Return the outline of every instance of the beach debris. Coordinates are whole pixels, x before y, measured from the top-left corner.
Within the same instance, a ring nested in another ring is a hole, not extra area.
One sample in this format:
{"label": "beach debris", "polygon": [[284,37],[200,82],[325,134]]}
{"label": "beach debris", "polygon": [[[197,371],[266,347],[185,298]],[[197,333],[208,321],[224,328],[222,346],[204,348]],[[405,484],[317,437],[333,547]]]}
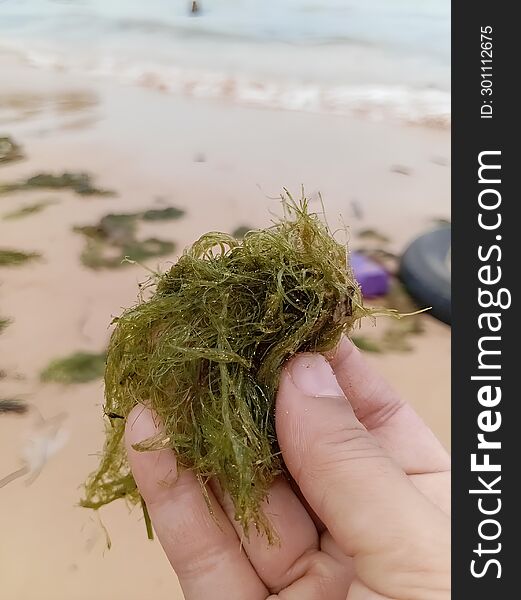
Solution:
{"label": "beach debris", "polygon": [[398,272],[398,265],[399,259],[397,255],[388,248],[392,241],[389,236],[374,227],[366,227],[357,231],[354,237],[357,242],[356,253],[362,255],[382,268],[388,275],[393,276]]}
{"label": "beach debris", "polygon": [[41,373],[40,377],[43,382],[55,382],[65,384],[85,383],[101,378],[103,375],[105,367],[106,354],[78,351],[66,357],[59,358],[52,360],[46,368]]}
{"label": "beach debris", "polygon": [[162,209],[152,209],[142,212],[122,214],[108,214],[101,218],[97,225],[75,227],[74,231],[81,233],[87,238],[85,247],[81,255],[81,260],[84,265],[92,269],[109,268],[118,268],[129,264],[133,261],[140,262],[155,257],[162,256],[172,253],[175,249],[175,243],[153,237],[142,240],[137,239],[137,228],[139,220],[148,221],[154,221],[179,219],[185,212],[175,207],[166,207]]}
{"label": "beach debris", "polygon": [[93,183],[92,176],[85,172],[65,172],[61,174],[55,174],[43,172],[32,176],[25,180],[13,183],[8,183],[0,184],[0,194],[5,194],[15,192],[41,189],[46,190],[62,190],[69,189],[82,196],[112,196],[116,194],[113,191],[96,187]]}
{"label": "beach debris", "polygon": [[246,225],[242,225],[238,227],[232,232],[232,236],[237,239],[242,240],[246,234],[250,231],[254,230],[254,228],[250,226]]}
{"label": "beach debris", "polygon": [[388,272],[393,279],[398,274],[399,256],[395,253],[385,248],[375,246],[373,247],[361,247],[356,250],[360,254],[362,254],[378,264]]}
{"label": "beach debris", "polygon": [[409,244],[400,258],[398,275],[400,280],[411,295],[419,302],[431,307],[431,315],[450,326],[451,319],[451,227],[446,225],[435,228],[431,228],[413,239]]}
{"label": "beach debris", "polygon": [[355,277],[361,288],[362,293],[365,298],[373,298],[386,295],[388,293],[390,284],[390,276],[387,270],[377,262],[362,254],[355,251],[351,253],[351,263]]}
{"label": "beach debris", "polygon": [[67,413],[60,413],[48,419],[44,419],[35,407],[31,407],[31,411],[34,416],[34,422],[27,439],[22,448],[20,459],[21,467],[1,479],[0,480],[0,489],[21,477],[27,476],[25,484],[29,485],[36,480],[51,457],[64,447],[68,439],[68,433],[63,426],[67,417]]}
{"label": "beach debris", "polygon": [[111,424],[106,426],[106,441],[98,470],[88,476],[81,505],[95,510],[121,497],[138,505],[141,501],[126,458],[123,440],[126,417],[139,402],[155,411],[165,426],[161,433],[135,446],[138,452],[174,448],[179,467],[193,470],[205,494],[205,484],[212,476],[232,499],[236,518],[247,533],[252,525],[273,544],[278,537],[260,506],[274,478],[285,469],[276,440],[274,407],[281,366],[298,351],[327,351],[334,348],[342,335],[350,332],[363,316],[400,315],[392,309],[373,309],[365,306],[348,260],[349,252],[331,234],[321,216],[309,212],[306,197],[295,202],[287,192],[282,196],[284,216],[267,229],[250,231],[241,241],[226,233],[212,232],[205,234],[183,253],[178,262],[162,273],[153,273],[144,285],[151,294],[113,320],[114,328],[107,352],[104,412]]}
{"label": "beach debris", "polygon": [[57,202],[53,200],[47,200],[22,206],[22,207],[11,212],[5,213],[2,218],[5,220],[13,220],[23,218],[30,215],[38,213],[42,211],[49,206]]}
{"label": "beach debris", "polygon": [[14,414],[21,415],[27,413],[29,408],[27,404],[22,400],[14,398],[12,399],[4,399],[0,398],[0,415],[5,414]]}
{"label": "beach debris", "polygon": [[390,171],[394,173],[400,174],[405,176],[409,176],[412,174],[412,170],[408,167],[401,165],[393,165],[390,167]]}
{"label": "beach debris", "polygon": [[8,248],[0,248],[0,267],[7,266],[18,266],[37,259],[41,258],[41,254],[34,252],[26,252],[12,249]]}
{"label": "beach debris", "polygon": [[10,163],[24,158],[24,156],[20,145],[15,142],[10,136],[0,137],[0,164]]}

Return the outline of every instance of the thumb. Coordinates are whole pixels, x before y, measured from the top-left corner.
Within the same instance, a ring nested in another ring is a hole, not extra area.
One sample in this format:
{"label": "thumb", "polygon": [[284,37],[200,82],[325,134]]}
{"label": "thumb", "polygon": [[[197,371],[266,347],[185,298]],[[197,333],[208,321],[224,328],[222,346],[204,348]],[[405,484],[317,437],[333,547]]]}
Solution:
{"label": "thumb", "polygon": [[327,360],[321,354],[301,354],[292,359],[283,370],[277,398],[276,426],[278,439],[285,463],[307,501],[328,529],[337,543],[348,556],[385,553],[413,553],[417,556],[420,549],[431,555],[437,528],[436,522],[444,517],[413,485],[405,474],[359,421],[339,385]]}

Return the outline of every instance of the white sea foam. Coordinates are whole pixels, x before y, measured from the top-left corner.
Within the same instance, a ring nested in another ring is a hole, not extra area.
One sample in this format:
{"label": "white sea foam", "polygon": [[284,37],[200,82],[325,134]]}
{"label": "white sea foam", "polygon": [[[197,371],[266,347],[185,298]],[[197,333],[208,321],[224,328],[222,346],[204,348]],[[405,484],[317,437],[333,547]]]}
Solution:
{"label": "white sea foam", "polygon": [[204,100],[217,100],[234,104],[254,107],[315,113],[331,113],[339,115],[355,115],[375,120],[392,119],[414,124],[442,127],[450,126],[450,93],[439,89],[417,88],[407,85],[343,84],[337,85],[320,82],[304,82],[279,78],[260,78],[199,69],[189,69],[172,65],[159,65],[143,62],[125,62],[112,57],[105,57],[100,60],[88,60],[78,61],[78,57],[66,58],[44,53],[26,52],[23,57],[24,61],[35,68],[74,72],[102,80],[107,79],[127,85],[134,85],[167,93]]}

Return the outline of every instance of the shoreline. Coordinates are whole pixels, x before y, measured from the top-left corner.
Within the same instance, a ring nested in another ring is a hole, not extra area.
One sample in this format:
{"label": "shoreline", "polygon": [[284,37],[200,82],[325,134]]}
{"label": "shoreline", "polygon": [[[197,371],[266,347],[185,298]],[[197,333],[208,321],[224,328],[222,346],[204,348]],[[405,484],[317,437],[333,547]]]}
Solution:
{"label": "shoreline", "polygon": [[[233,67],[221,56],[226,68],[218,62],[201,65],[201,56],[191,66],[185,56],[179,64],[132,60],[128,57],[95,58],[78,55],[73,59],[70,55],[57,56],[0,46],[0,62],[16,64],[18,68],[40,71],[51,78],[58,72],[74,78],[74,72],[81,72],[90,85],[103,85],[108,81],[129,88],[153,90],[179,99],[200,100],[228,104],[230,108],[255,108],[324,115],[337,115],[349,118],[361,118],[374,122],[390,121],[399,124],[437,129],[449,129],[451,105],[450,91],[438,81],[440,74],[432,80],[428,77],[418,86],[418,76],[425,77],[412,60],[411,69],[415,74],[412,80],[406,79],[398,83],[387,74],[393,71],[393,63],[385,65],[385,53],[378,59],[374,58],[374,78],[365,79],[354,57],[344,59],[353,72],[346,83],[335,82],[334,71],[327,77],[307,77],[305,68],[302,73],[268,72],[260,64],[250,73],[243,67]],[[299,57],[298,63],[303,67],[308,63],[299,56],[304,53],[308,60],[316,60],[317,49],[297,46],[291,50]],[[269,64],[277,64],[276,52]],[[365,58],[370,48],[363,48]],[[278,52],[285,53],[284,44]],[[326,55],[321,62],[328,62]]]}

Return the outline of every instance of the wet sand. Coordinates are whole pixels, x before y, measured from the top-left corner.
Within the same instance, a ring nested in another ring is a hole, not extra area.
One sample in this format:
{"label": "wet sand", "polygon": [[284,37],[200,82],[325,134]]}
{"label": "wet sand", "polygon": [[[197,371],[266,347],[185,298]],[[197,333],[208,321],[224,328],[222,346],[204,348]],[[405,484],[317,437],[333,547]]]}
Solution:
{"label": "wet sand", "polygon": [[[103,351],[108,339],[110,317],[136,300],[137,283],[147,277],[140,265],[114,270],[90,271],[79,262],[85,239],[71,228],[94,223],[104,214],[175,205],[187,212],[181,220],[143,225],[139,233],[175,241],[179,252],[207,229],[231,231],[241,225],[261,227],[270,223],[270,212],[280,214],[277,197],[284,185],[298,196],[302,183],[319,211],[321,191],[331,227],[348,225],[353,244],[357,243],[356,231],[371,227],[390,237],[389,249],[398,252],[436,218],[449,218],[449,132],[360,119],[243,108],[167,96],[156,91],[89,83],[69,74],[43,73],[6,62],[0,64],[5,82],[0,93],[0,135],[10,134],[23,146],[27,159],[0,167],[0,184],[42,172],[89,171],[99,186],[117,191],[114,197],[81,197],[69,191],[27,191],[0,197],[0,246],[40,252],[43,260],[17,267],[0,268],[0,314],[13,320],[0,336],[1,397],[18,396],[37,408],[25,416],[0,416],[0,478],[19,467],[19,457],[27,435],[40,435],[49,424],[38,422],[37,411],[45,420],[64,413],[58,449],[29,487],[20,479],[0,489],[0,582],[5,600],[136,600],[153,596],[157,600],[183,597],[158,543],[147,541],[140,510],[130,513],[122,501],[100,511],[112,541],[112,550],[106,550],[104,531],[93,514],[77,506],[84,478],[95,467],[103,439],[102,382],[66,386],[40,383],[39,373],[51,359],[80,350]],[[450,329],[425,315],[425,333],[412,338],[412,352],[372,354],[367,357],[416,408],[448,448],[450,417]],[[39,200],[55,201],[41,212],[18,220],[2,220],[2,215]],[[146,262],[151,268],[175,259],[177,254]]]}

